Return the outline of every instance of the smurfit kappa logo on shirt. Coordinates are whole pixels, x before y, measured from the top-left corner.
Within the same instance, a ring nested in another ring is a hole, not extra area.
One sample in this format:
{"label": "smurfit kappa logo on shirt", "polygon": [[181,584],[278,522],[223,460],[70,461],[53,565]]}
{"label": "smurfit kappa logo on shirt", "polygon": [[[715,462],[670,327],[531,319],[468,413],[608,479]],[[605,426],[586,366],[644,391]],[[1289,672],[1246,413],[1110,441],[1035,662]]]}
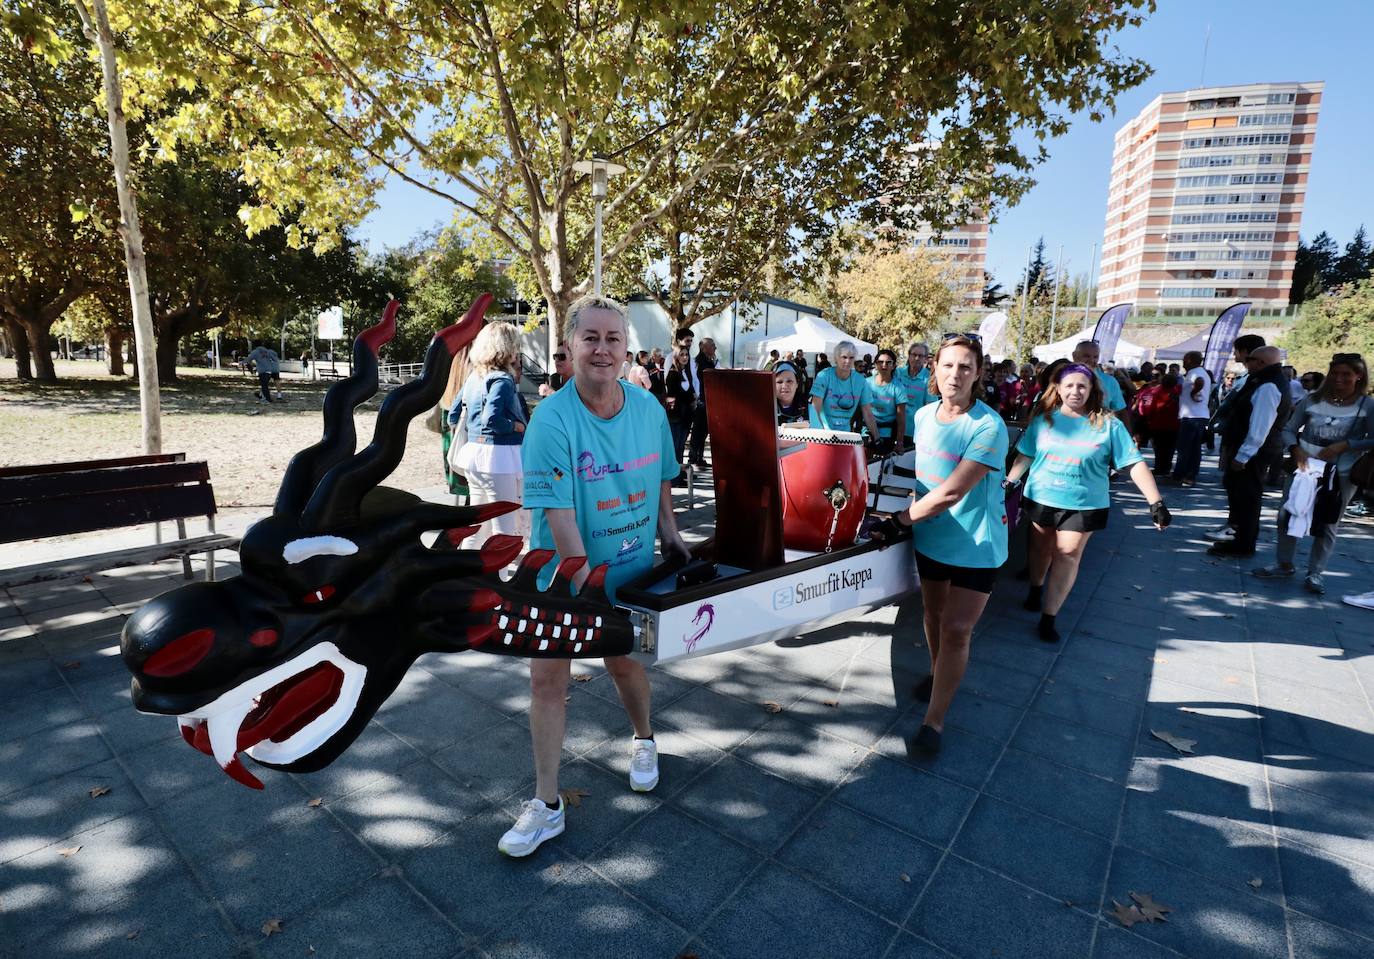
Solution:
{"label": "smurfit kappa logo on shirt", "polygon": [[659,462],[660,455],[657,451],[619,463],[599,464],[593,451],[584,450],[577,456],[575,470],[579,479],[585,482],[596,482],[614,474],[629,472],[651,466]]}

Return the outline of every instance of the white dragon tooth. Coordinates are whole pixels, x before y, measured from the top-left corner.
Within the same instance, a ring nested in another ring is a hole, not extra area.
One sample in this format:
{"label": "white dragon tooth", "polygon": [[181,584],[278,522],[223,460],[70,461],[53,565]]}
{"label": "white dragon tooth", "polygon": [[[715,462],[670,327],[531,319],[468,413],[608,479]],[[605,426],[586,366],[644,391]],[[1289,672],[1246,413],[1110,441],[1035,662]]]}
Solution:
{"label": "white dragon tooth", "polygon": [[238,733],[243,720],[251,709],[251,701],[247,700],[237,704],[227,704],[224,709],[207,717],[207,730],[214,758],[221,767],[227,767],[238,751],[237,744]]}

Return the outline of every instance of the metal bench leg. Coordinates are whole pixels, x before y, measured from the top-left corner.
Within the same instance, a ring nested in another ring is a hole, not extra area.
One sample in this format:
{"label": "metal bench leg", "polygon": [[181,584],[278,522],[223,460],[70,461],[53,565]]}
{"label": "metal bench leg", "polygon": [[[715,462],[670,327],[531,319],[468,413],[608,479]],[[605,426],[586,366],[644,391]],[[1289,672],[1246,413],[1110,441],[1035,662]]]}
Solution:
{"label": "metal bench leg", "polygon": [[[216,551],[212,549],[208,551],[206,578],[207,582],[214,582],[216,578],[216,562],[215,555]],[[216,532],[214,515],[207,516],[207,521],[208,533],[213,534]]]}
{"label": "metal bench leg", "polygon": [[[189,580],[193,579],[193,575],[191,561],[189,553],[183,553],[182,558],[183,570],[185,579]],[[187,537],[184,519],[176,519],[176,525],[178,537],[182,540],[188,539]]]}

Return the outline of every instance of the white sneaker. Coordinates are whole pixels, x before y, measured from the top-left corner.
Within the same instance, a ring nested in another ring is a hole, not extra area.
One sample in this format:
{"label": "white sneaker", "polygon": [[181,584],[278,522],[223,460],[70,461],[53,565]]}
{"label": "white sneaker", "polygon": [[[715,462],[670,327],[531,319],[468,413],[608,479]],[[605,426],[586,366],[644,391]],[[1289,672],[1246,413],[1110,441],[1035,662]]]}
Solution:
{"label": "white sneaker", "polygon": [[636,739],[632,739],[630,770],[629,777],[632,790],[638,792],[648,792],[655,788],[659,780],[659,774],[656,742],[651,739]]}
{"label": "white sneaker", "polygon": [[559,809],[550,810],[543,801],[535,798],[525,802],[521,814],[514,825],[498,841],[498,850],[509,856],[518,858],[530,855],[545,841],[563,833],[565,828],[565,806],[560,799]]}
{"label": "white sneaker", "polygon": [[1342,602],[1348,605],[1369,610],[1374,610],[1374,590],[1361,594],[1346,595],[1342,597]]}
{"label": "white sneaker", "polygon": [[277,391],[275,394],[275,399],[281,402],[284,398],[282,391]]}
{"label": "white sneaker", "polygon": [[1230,525],[1225,525],[1216,529],[1205,532],[1204,537],[1209,540],[1215,542],[1228,542],[1234,540],[1237,532]]}

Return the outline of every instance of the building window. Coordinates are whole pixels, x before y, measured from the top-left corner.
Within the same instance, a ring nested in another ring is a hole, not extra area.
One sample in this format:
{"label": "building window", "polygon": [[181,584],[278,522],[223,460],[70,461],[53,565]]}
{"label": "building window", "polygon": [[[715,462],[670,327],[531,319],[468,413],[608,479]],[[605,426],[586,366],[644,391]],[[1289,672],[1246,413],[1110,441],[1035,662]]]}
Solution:
{"label": "building window", "polygon": [[1167,298],[1213,298],[1217,295],[1215,288],[1207,287],[1166,287],[1161,289],[1160,295]]}
{"label": "building window", "polygon": [[1295,102],[1295,93],[1281,93],[1279,94],[1269,94],[1266,101],[1267,105],[1274,105],[1291,104]]}
{"label": "building window", "polygon": [[1267,113],[1265,114],[1255,114],[1240,116],[1238,125],[1242,127],[1252,126],[1292,125],[1293,113]]}

